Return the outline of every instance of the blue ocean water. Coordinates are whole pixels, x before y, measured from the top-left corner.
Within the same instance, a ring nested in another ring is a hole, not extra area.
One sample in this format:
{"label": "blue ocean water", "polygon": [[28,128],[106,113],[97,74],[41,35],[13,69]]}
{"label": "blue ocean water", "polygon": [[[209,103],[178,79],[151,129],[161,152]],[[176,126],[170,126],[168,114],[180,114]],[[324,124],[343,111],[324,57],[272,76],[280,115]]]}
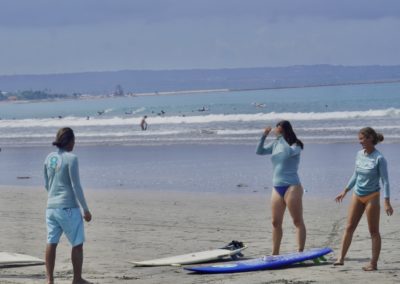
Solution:
{"label": "blue ocean water", "polygon": [[[43,186],[43,161],[47,154],[55,149],[50,145],[58,129],[65,126],[73,127],[76,135],[76,147],[74,151],[79,157],[82,183],[85,188],[167,190],[232,193],[263,193],[271,190],[271,165],[269,158],[255,155],[255,148],[264,127],[269,125],[273,126],[281,119],[287,119],[291,121],[299,138],[305,142],[300,168],[300,177],[307,194],[332,197],[344,187],[353,171],[355,154],[360,148],[357,139],[358,130],[362,127],[371,126],[384,134],[386,140],[379,147],[388,160],[393,195],[396,199],[400,195],[395,189],[400,180],[397,170],[400,166],[398,144],[400,140],[400,83],[377,84],[228,92],[208,92],[191,94],[161,95],[46,102],[0,103],[0,185]],[[141,119],[146,114],[149,127],[147,131],[141,131],[139,125]]]}
{"label": "blue ocean water", "polygon": [[[262,128],[268,125],[275,125],[278,120],[287,119],[292,122],[299,137],[306,141],[325,143],[346,142],[353,141],[358,129],[367,125],[374,127],[385,135],[386,141],[400,143],[400,83],[374,84],[282,89],[195,93],[191,94],[159,95],[46,102],[0,103],[0,147],[11,146],[49,145],[59,127],[71,126],[76,132],[77,142],[83,145],[158,145],[183,144],[251,144],[260,135]],[[139,125],[141,119],[146,114],[149,127],[147,131],[141,131]]]}

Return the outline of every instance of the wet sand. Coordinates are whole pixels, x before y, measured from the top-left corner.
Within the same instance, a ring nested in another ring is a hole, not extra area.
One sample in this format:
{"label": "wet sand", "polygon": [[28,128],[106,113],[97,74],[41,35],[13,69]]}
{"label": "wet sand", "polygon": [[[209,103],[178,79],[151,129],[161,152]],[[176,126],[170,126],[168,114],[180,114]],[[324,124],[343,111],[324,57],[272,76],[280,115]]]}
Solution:
{"label": "wet sand", "polygon": [[[269,194],[261,193],[231,194],[176,192],[170,191],[110,190],[92,190],[88,189],[86,196],[93,215],[93,221],[85,225],[87,241],[84,246],[84,277],[94,283],[374,283],[395,283],[399,281],[400,269],[400,222],[397,214],[400,210],[399,203],[394,203],[395,214],[390,217],[381,215],[382,248],[378,272],[365,272],[360,268],[369,261],[371,244],[365,217],[362,220],[356,232],[344,266],[333,268],[334,254],[328,255],[328,262],[318,265],[306,263],[282,269],[233,274],[209,275],[192,274],[179,267],[158,267],[144,268],[134,267],[127,261],[132,260],[137,261],[182,254],[221,247],[232,240],[240,240],[249,246],[244,252],[246,259],[271,254],[271,232]],[[0,213],[0,251],[17,252],[43,258],[46,239],[44,214],[46,201],[46,194],[43,188],[1,186]],[[337,253],[346,221],[348,201],[338,206],[333,200],[318,199],[306,194],[304,201],[304,213],[307,229],[307,237],[306,248],[330,246]],[[45,266],[33,266],[32,267],[0,268],[0,283],[45,283]],[[68,241],[63,236],[57,252],[55,273],[56,283],[72,283],[72,266],[70,262],[70,247]],[[282,253],[296,251],[295,232],[290,217],[286,214],[284,222],[284,236],[281,248]]]}

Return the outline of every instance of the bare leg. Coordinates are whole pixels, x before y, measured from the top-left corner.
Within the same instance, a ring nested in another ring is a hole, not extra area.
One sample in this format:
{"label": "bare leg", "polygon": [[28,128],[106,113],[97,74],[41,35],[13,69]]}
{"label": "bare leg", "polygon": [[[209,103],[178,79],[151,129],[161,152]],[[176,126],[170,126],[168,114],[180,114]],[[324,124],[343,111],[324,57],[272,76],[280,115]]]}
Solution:
{"label": "bare leg", "polygon": [[272,254],[275,255],[279,255],[280,246],[282,238],[283,233],[282,228],[283,218],[286,207],[286,205],[284,202],[283,198],[274,190],[273,189],[271,198],[272,218],[272,224],[273,228],[272,235],[273,249]]}
{"label": "bare leg", "polygon": [[340,255],[334,265],[344,265],[344,259],[350,246],[354,232],[357,227],[360,220],[365,209],[365,205],[357,199],[355,195],[353,194],[351,202],[349,209],[347,221],[347,225],[343,236]]}
{"label": "bare leg", "polygon": [[46,249],[45,257],[46,269],[47,283],[49,284],[53,284],[54,282],[54,269],[55,265],[56,253],[57,244],[47,244]]}
{"label": "bare leg", "polygon": [[366,214],[370,233],[372,242],[372,257],[370,262],[371,263],[362,268],[366,271],[370,271],[377,270],[377,264],[381,248],[381,238],[379,230],[380,212],[380,200],[378,195],[377,197],[373,199],[367,204],[366,209]]}
{"label": "bare leg", "polygon": [[74,276],[72,284],[79,284],[90,283],[82,278],[82,274],[83,256],[83,244],[82,244],[72,248],[71,254],[71,258],[73,267]]}
{"label": "bare leg", "polygon": [[286,203],[294,224],[296,228],[297,241],[298,247],[298,251],[301,252],[304,250],[306,238],[306,229],[303,218],[303,208],[302,203],[303,189],[300,184],[295,186],[291,186],[288,190],[285,195],[285,203]]}

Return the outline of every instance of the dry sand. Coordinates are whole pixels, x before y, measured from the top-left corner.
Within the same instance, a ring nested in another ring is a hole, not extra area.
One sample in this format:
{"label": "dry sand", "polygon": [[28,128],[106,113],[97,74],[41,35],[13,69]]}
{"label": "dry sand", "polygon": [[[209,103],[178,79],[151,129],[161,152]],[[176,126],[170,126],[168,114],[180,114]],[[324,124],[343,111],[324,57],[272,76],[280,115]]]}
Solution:
{"label": "dry sand", "polygon": [[[255,193],[227,195],[210,193],[204,194],[193,193],[126,190],[86,190],[86,196],[93,215],[93,221],[85,224],[87,241],[84,246],[84,277],[94,283],[277,283],[400,283],[400,224],[398,216],[400,209],[399,203],[394,205],[395,214],[391,217],[382,215],[381,222],[382,248],[378,272],[362,272],[361,267],[369,260],[371,244],[365,218],[363,218],[355,234],[345,265],[341,267],[333,267],[334,254],[329,255],[327,263],[319,265],[308,263],[284,269],[233,274],[207,275],[192,274],[178,267],[161,267],[143,268],[133,267],[127,260],[144,260],[181,254],[220,247],[234,239],[242,241],[250,247],[245,251],[245,257],[257,257],[271,253],[271,235],[269,193]],[[1,186],[0,191],[0,251],[17,252],[43,258],[46,239],[44,215],[46,200],[46,192],[40,188],[22,188]],[[304,202],[307,231],[307,248],[329,246],[336,252],[339,248],[342,234],[345,225],[348,203],[340,205],[334,203],[333,197],[328,200],[313,199],[311,195],[305,195]],[[0,283],[45,283],[45,266],[33,266],[14,268],[0,268]],[[56,283],[72,283],[72,267],[70,261],[70,247],[68,241],[63,237],[58,247],[55,272]],[[281,248],[282,253],[296,251],[294,229],[289,216],[285,215],[284,236]]]}

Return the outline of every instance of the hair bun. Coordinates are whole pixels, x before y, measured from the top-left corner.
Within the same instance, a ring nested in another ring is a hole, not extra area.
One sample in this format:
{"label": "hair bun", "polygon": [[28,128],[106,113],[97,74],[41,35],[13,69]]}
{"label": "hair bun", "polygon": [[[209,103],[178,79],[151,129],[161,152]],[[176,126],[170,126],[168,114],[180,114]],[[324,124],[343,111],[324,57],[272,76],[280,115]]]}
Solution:
{"label": "hair bun", "polygon": [[379,142],[380,142],[384,141],[384,137],[383,134],[379,133],[377,133],[377,138]]}

